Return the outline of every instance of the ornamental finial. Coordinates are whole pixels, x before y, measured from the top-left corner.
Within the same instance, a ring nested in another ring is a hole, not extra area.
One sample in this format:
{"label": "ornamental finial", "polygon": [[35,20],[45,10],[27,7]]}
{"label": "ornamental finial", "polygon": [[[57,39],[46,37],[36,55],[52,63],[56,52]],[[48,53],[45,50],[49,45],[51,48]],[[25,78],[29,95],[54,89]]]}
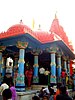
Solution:
{"label": "ornamental finial", "polygon": [[55,14],[55,19],[57,19],[57,10]]}
{"label": "ornamental finial", "polygon": [[39,26],[38,30],[41,30],[41,25],[39,23],[39,25],[38,28]]}
{"label": "ornamental finial", "polygon": [[20,21],[21,26],[23,23],[22,18]]}

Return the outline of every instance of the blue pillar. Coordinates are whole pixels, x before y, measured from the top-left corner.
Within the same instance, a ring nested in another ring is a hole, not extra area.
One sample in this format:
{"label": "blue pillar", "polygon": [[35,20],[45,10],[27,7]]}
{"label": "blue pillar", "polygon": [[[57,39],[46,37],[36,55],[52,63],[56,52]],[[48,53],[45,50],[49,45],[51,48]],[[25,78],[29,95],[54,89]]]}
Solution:
{"label": "blue pillar", "polygon": [[50,78],[50,84],[51,86],[56,85],[56,52],[59,50],[58,47],[54,46],[46,49],[47,51],[47,52],[51,53],[51,61],[50,68],[51,66],[50,75],[51,73]]}
{"label": "blue pillar", "polygon": [[61,83],[61,55],[59,53],[57,56],[57,79],[58,83]]}
{"label": "blue pillar", "polygon": [[6,76],[5,75],[5,58],[3,56],[3,60],[2,71],[2,77]]}
{"label": "blue pillar", "polygon": [[67,74],[67,63],[65,58],[64,60],[64,68]]}
{"label": "blue pillar", "polygon": [[16,90],[22,92],[20,91],[25,91],[25,83],[24,70],[24,66],[25,60],[24,62],[25,50],[26,46],[27,48],[28,43],[26,42],[22,42],[18,41],[17,46],[19,49],[20,47],[19,54],[19,58],[18,65],[19,63],[18,70],[18,74],[16,84]]}
{"label": "blue pillar", "polygon": [[2,60],[2,51],[5,50],[6,47],[4,46],[0,46],[0,85],[2,81],[2,65],[3,67]]}
{"label": "blue pillar", "polygon": [[2,52],[0,52],[0,85],[2,81]]}
{"label": "blue pillar", "polygon": [[75,73],[74,71],[73,78],[73,82],[74,86],[73,89],[75,92]]}
{"label": "blue pillar", "polygon": [[54,84],[52,85],[56,84],[56,67],[55,56],[55,52],[51,52],[51,72],[50,83]]}
{"label": "blue pillar", "polygon": [[14,74],[13,72],[14,78],[14,84],[16,84],[16,80],[18,72],[18,57],[15,57],[14,64]]}
{"label": "blue pillar", "polygon": [[67,72],[70,79],[70,61],[68,59],[68,68]]}
{"label": "blue pillar", "polygon": [[39,68],[38,61],[38,55],[34,55],[34,67],[33,65],[34,69],[33,79],[33,83],[37,84],[39,82],[38,71],[38,66]]}

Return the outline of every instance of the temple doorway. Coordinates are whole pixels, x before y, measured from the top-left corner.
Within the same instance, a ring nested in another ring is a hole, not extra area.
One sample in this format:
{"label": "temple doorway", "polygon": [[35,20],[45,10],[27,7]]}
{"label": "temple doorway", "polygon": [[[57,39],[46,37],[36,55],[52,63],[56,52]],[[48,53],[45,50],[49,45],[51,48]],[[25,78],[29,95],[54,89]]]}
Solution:
{"label": "temple doorway", "polygon": [[45,52],[40,55],[39,56],[39,84],[42,85],[48,85],[50,82],[50,69],[51,71],[50,66],[50,54],[46,52]]}
{"label": "temple doorway", "polygon": [[[42,85],[48,85],[50,82],[50,69],[51,71],[50,66],[50,54],[46,52],[42,53],[40,56],[39,54],[38,60],[39,68],[38,73],[39,79],[39,83],[37,84]],[[33,55],[30,53],[26,53],[25,58],[25,68],[24,72],[26,72],[28,70],[32,69],[34,71],[33,67],[34,63],[34,55]],[[28,85],[27,78],[25,74],[25,81],[26,85]],[[40,72],[41,68],[43,69],[43,73]],[[33,78],[31,81],[31,84],[33,84]]]}

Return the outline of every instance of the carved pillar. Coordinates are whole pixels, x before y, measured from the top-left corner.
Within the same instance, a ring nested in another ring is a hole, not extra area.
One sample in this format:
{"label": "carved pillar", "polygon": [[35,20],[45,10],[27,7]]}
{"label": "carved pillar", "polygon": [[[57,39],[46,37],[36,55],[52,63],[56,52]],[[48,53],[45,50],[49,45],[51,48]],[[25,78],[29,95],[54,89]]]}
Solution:
{"label": "carved pillar", "polygon": [[33,64],[34,70],[33,79],[33,83],[38,83],[39,82],[38,71],[38,66],[39,68],[38,61],[38,55],[34,55],[34,66]]}
{"label": "carved pillar", "polygon": [[18,73],[18,56],[15,56],[14,63],[14,71],[13,69],[14,73],[13,71],[14,79],[14,84],[16,84],[16,80]]}
{"label": "carved pillar", "polygon": [[2,81],[2,65],[3,67],[2,58],[2,51],[5,50],[6,47],[4,46],[0,46],[0,85]]}
{"label": "carved pillar", "polygon": [[57,79],[58,83],[61,83],[61,54],[57,54]]}
{"label": "carved pillar", "polygon": [[67,72],[67,60],[65,56],[63,57],[64,63],[64,67],[66,74]]}
{"label": "carved pillar", "polygon": [[73,87],[73,91],[75,91],[75,73],[74,71],[73,78],[73,82],[74,86]]}
{"label": "carved pillar", "polygon": [[18,49],[19,47],[19,59],[18,63],[19,65],[18,70],[18,74],[16,82],[16,90],[19,91],[25,91],[25,85],[24,72],[24,62],[25,64],[24,58],[25,54],[25,50],[28,45],[28,43],[26,42],[22,42],[18,41],[17,44]]}
{"label": "carved pillar", "polygon": [[55,52],[51,52],[51,74],[50,83],[51,83],[55,84],[56,82],[56,67],[55,56]]}
{"label": "carved pillar", "polygon": [[47,50],[50,54],[51,52],[51,65],[50,63],[51,70],[50,74],[51,73],[50,79],[50,83],[51,85],[55,85],[56,83],[56,64],[55,53],[57,52],[58,48],[56,47],[50,47],[52,48],[48,48]]}
{"label": "carved pillar", "polygon": [[3,57],[2,61],[3,59],[2,71],[2,77],[6,76],[5,75],[5,57]]}
{"label": "carved pillar", "polygon": [[68,68],[67,72],[69,77],[70,77],[70,60],[68,60]]}
{"label": "carved pillar", "polygon": [[38,48],[36,51],[35,49],[32,53],[34,56],[34,66],[33,64],[34,69],[33,78],[33,82],[34,84],[38,84],[39,83],[38,70],[39,67],[38,62],[38,55],[40,54],[40,50]]}

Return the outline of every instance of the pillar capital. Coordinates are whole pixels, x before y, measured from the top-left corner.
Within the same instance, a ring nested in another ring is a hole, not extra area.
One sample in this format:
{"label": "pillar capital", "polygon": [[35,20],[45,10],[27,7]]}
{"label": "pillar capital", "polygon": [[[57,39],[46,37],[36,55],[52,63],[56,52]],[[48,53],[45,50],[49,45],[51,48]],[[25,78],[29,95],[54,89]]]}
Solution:
{"label": "pillar capital", "polygon": [[60,58],[62,56],[61,52],[57,52],[57,57]]}
{"label": "pillar capital", "polygon": [[67,59],[67,57],[65,56],[63,56],[63,60],[66,61]]}
{"label": "pillar capital", "polygon": [[6,46],[0,46],[0,52],[1,52],[6,49]]}
{"label": "pillar capital", "polygon": [[70,60],[66,61],[69,63],[67,64],[70,64]]}
{"label": "pillar capital", "polygon": [[33,49],[33,51],[31,51],[32,54],[36,56],[37,56],[42,53],[42,50],[38,49]]}
{"label": "pillar capital", "polygon": [[16,46],[21,49],[25,49],[28,45],[28,42],[24,42],[18,41]]}
{"label": "pillar capital", "polygon": [[56,66],[56,63],[55,62],[51,62],[50,66],[53,67],[51,66]]}
{"label": "pillar capital", "polygon": [[58,47],[49,47],[51,48],[47,48],[46,51],[50,53],[56,53],[58,51]]}
{"label": "pillar capital", "polygon": [[57,58],[61,58],[61,55],[59,54],[57,54]]}

